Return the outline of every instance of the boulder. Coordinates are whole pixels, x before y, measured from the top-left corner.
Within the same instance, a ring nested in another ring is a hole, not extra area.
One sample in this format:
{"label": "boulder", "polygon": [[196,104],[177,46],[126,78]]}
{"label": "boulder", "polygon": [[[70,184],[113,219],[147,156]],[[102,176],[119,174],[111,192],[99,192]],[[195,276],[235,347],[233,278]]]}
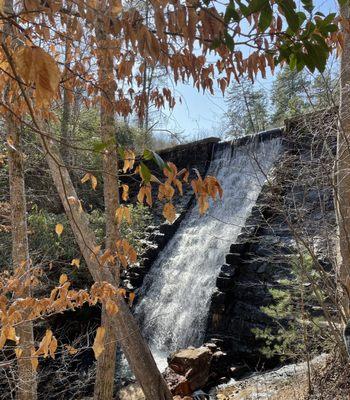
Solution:
{"label": "boulder", "polygon": [[178,351],[172,354],[168,357],[168,367],[165,373],[165,377],[173,394],[184,396],[192,394],[197,389],[204,387],[208,380],[210,373],[210,369],[212,357],[212,353],[210,349],[204,346],[199,348],[190,348]]}
{"label": "boulder", "polygon": [[167,383],[169,388],[174,395],[179,395],[183,396],[191,394],[192,392],[190,385],[188,381],[185,376],[178,374],[175,372],[170,368],[166,368],[165,372],[164,373],[164,377]]}
{"label": "boulder", "polygon": [[212,354],[209,348],[203,346],[199,348],[190,348],[181,350],[172,354],[168,358],[168,364],[171,369],[177,373],[183,375],[187,374],[191,370],[195,372],[197,370],[209,369],[210,363],[211,362]]}

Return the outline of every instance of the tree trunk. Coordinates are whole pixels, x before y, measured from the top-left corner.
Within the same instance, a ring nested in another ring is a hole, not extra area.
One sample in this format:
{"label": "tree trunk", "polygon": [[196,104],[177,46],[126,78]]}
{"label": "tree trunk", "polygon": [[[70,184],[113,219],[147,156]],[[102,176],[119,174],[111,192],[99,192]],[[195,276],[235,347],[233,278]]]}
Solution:
{"label": "tree trunk", "polygon": [[[101,138],[102,142],[109,144],[103,153],[103,173],[105,214],[106,222],[106,240],[105,247],[113,253],[116,249],[116,242],[119,237],[119,229],[116,223],[116,211],[119,205],[118,159],[116,145],[116,129],[114,115],[115,93],[115,81],[113,69],[113,54],[108,45],[109,41],[101,26],[96,27],[97,44],[99,48],[98,64],[99,70],[99,83],[101,92],[100,113],[100,127]],[[113,396],[116,362],[116,352],[117,348],[116,333],[113,322],[113,318],[106,312],[105,306],[102,306],[101,324],[105,329],[104,344],[105,350],[97,360],[96,375],[94,394],[94,400],[112,400]],[[117,262],[111,266],[116,283],[119,287],[119,266]]]}
{"label": "tree trunk", "polygon": [[[99,261],[99,254],[95,236],[89,225],[88,220],[77,201],[77,195],[73,186],[67,170],[54,143],[44,135],[40,135],[42,145],[54,182],[68,218],[77,242],[91,274],[95,282],[107,282],[116,286],[117,282],[107,265],[102,265]],[[171,400],[172,396],[168,388],[164,379],[159,371],[147,344],[143,338],[136,322],[124,300],[118,295],[116,298],[119,310],[113,317],[113,322],[118,341],[147,399],[148,400]]]}
{"label": "tree trunk", "polygon": [[[63,101],[62,110],[61,133],[61,140],[60,151],[63,159],[67,166],[72,161],[70,158],[70,149],[69,145],[70,141],[69,134],[69,127],[71,116],[71,106],[69,98],[69,94],[68,89],[64,83],[63,90]],[[64,71],[63,80],[66,80],[69,72],[70,64],[69,60],[71,47],[71,40],[68,36],[65,41],[65,58],[64,63],[65,67]],[[68,11],[67,24],[66,29],[68,33],[71,25],[71,18],[69,15],[71,8],[73,7],[69,6]]]}
{"label": "tree trunk", "polygon": [[[341,58],[340,85],[341,85],[340,96],[340,100],[338,140],[337,156],[335,169],[336,173],[335,182],[335,201],[339,234],[339,240],[338,244],[339,248],[338,278],[340,294],[340,299],[344,315],[343,314],[344,321],[350,317],[349,307],[350,291],[350,35],[348,29],[343,28],[344,42],[344,46]],[[341,7],[341,14],[344,19],[349,20],[349,5]]]}
{"label": "tree trunk", "polygon": [[[21,151],[21,142],[20,129],[10,114],[5,117],[5,123],[8,137],[11,138],[13,146],[9,146],[8,156],[11,214],[12,242],[12,257],[13,269],[24,266],[24,273],[21,279],[26,280],[30,267],[30,262],[27,229],[27,215],[25,189],[23,157]],[[37,397],[37,380],[36,373],[33,369],[31,363],[31,349],[34,345],[33,325],[30,320],[19,325],[16,329],[16,333],[20,338],[18,345],[23,352],[17,359],[18,370],[17,389],[16,396],[18,400],[35,400]],[[2,39],[4,43],[9,37],[12,49],[16,43],[11,22],[7,20],[4,24]],[[7,14],[13,14],[13,0],[6,0],[4,5]],[[30,295],[30,287],[27,287],[22,294],[23,297]],[[5,92],[4,98],[9,99]]]}
{"label": "tree trunk", "polygon": [[[25,271],[22,278],[25,281],[30,267],[30,263],[27,232],[26,207],[23,158],[21,151],[20,136],[20,131],[9,115],[6,120],[7,124],[8,135],[12,140],[13,145],[9,149],[8,155],[9,169],[10,196],[11,212],[12,236],[12,260],[14,269],[24,265]],[[20,324],[16,329],[16,333],[20,338],[19,346],[22,350],[22,353],[18,360],[17,400],[33,400],[37,398],[37,393],[36,374],[31,365],[31,349],[34,344],[33,329],[33,325],[31,321]],[[30,289],[26,288],[21,296],[25,297],[30,295]]]}

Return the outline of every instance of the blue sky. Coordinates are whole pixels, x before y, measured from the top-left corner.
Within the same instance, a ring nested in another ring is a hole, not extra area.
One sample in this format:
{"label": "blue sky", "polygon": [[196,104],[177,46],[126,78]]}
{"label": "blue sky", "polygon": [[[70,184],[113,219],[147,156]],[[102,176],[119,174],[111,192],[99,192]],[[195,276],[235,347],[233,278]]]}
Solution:
{"label": "blue sky", "polygon": [[[182,105],[178,101],[173,111],[165,112],[165,118],[163,122],[163,127],[177,133],[182,133],[185,139],[190,140],[194,140],[204,135],[218,136],[223,129],[224,121],[224,115],[227,108],[226,102],[220,90],[216,90],[214,95],[200,93],[190,85],[180,85],[174,87],[177,99],[180,95],[182,99]],[[318,10],[326,13],[337,11],[337,0],[315,0],[314,2]],[[270,74],[266,79],[259,78],[256,84],[264,87],[268,89],[271,86],[273,79]]]}

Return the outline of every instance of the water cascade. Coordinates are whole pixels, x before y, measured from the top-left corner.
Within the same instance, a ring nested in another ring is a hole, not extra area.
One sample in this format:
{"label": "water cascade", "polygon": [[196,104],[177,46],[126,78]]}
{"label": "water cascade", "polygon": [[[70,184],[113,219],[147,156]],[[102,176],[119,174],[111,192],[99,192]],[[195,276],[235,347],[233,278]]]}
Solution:
{"label": "water cascade", "polygon": [[216,145],[208,174],[216,176],[222,185],[224,193],[223,199],[212,203],[207,214],[200,217],[197,206],[191,207],[174,236],[160,254],[154,263],[143,284],[140,302],[137,307],[136,312],[142,324],[144,335],[148,340],[160,368],[164,368],[166,356],[172,351],[192,345],[197,347],[203,340],[211,297],[215,289],[216,278],[228,252],[230,245],[234,243],[255,203],[268,174],[279,153],[281,146],[281,139],[275,138],[263,141],[259,135],[244,145],[232,147],[230,143],[220,143]]}

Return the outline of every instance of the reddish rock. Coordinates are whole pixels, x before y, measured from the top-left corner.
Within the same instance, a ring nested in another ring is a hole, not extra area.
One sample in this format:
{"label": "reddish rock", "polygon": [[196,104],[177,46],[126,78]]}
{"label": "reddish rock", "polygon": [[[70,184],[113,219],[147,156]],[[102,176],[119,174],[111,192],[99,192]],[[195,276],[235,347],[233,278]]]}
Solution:
{"label": "reddish rock", "polygon": [[208,380],[210,372],[210,368],[212,357],[212,352],[206,347],[201,347],[199,348],[190,348],[178,351],[169,356],[168,361],[169,369],[168,367],[165,373],[165,378],[173,394],[184,396],[192,394],[196,390],[205,386]]}
{"label": "reddish rock", "polygon": [[165,379],[172,393],[172,394],[177,395],[182,395],[180,396],[188,395],[192,393],[189,382],[188,381],[185,376],[178,374],[171,369],[172,368],[167,368],[164,374]]}

